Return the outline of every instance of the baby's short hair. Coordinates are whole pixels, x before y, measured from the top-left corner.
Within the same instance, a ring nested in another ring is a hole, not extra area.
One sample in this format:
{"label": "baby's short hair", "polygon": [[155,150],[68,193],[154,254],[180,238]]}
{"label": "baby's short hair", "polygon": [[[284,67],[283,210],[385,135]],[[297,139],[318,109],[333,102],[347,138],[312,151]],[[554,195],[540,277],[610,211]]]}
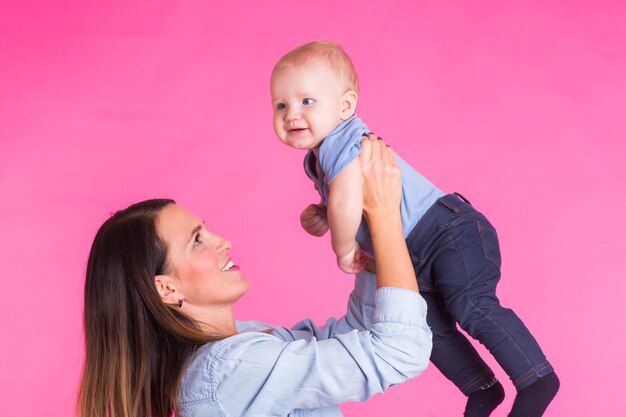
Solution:
{"label": "baby's short hair", "polygon": [[311,62],[320,62],[327,65],[345,84],[345,88],[358,92],[359,87],[357,73],[351,60],[339,44],[326,40],[320,40],[307,43],[292,50],[282,57],[276,64],[272,72],[272,76],[277,72],[282,69],[289,66],[300,66],[305,65]]}

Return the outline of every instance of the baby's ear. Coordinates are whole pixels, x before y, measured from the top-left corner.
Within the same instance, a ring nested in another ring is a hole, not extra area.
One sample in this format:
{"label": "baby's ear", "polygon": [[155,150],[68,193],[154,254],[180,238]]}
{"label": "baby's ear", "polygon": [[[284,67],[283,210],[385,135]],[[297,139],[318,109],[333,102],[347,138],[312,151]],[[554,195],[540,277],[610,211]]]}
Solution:
{"label": "baby's ear", "polygon": [[342,121],[346,120],[355,114],[357,104],[358,100],[358,95],[354,90],[349,90],[343,94],[341,98],[342,107],[341,116]]}

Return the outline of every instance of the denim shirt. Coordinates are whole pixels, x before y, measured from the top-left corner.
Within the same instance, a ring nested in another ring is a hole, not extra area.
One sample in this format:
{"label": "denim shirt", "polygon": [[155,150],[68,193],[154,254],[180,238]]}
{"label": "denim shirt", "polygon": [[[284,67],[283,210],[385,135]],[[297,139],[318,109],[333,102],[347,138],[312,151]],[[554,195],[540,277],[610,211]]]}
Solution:
{"label": "denim shirt", "polygon": [[[337,405],[349,401],[363,401],[393,385],[404,382],[419,375],[427,366],[432,346],[432,334],[426,323],[426,303],[420,295],[412,291],[389,287],[376,289],[375,275],[364,271],[356,276],[355,287],[349,298],[347,315],[339,319],[329,318],[324,327],[318,327],[310,320],[303,320],[290,329],[253,322],[237,322],[240,334],[201,346],[185,370],[180,387],[178,417],[298,416],[323,417],[342,417]],[[271,329],[272,334],[259,331]]]}

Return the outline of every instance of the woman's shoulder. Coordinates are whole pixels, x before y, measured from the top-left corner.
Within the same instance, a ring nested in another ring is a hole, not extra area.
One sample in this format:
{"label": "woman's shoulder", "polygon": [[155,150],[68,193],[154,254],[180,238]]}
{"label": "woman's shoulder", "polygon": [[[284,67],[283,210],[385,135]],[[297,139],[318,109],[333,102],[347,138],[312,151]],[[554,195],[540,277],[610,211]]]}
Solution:
{"label": "woman's shoulder", "polygon": [[212,404],[217,406],[217,392],[222,381],[225,376],[225,370],[231,367],[233,362],[241,360],[247,350],[258,343],[270,339],[275,339],[274,335],[263,332],[260,323],[250,323],[243,324],[240,333],[221,340],[210,342],[199,347],[188,363],[183,374],[180,386],[179,395],[180,406],[183,410],[201,404],[207,405]]}
{"label": "woman's shoulder", "polygon": [[207,374],[212,372],[212,368],[218,363],[224,360],[241,349],[252,344],[265,340],[275,338],[274,334],[275,328],[259,322],[237,322],[238,334],[219,340],[207,343],[199,347],[191,359],[185,371],[185,376],[189,375],[196,376]]}
{"label": "woman's shoulder", "polygon": [[210,414],[210,410],[220,410],[224,405],[225,397],[225,391],[231,391],[229,387],[234,383],[238,388],[238,394],[242,401],[249,400],[248,396],[253,396],[258,389],[257,385],[262,384],[256,377],[255,373],[262,374],[264,368],[271,368],[270,363],[266,363],[272,357],[271,352],[275,350],[281,350],[279,346],[285,343],[282,338],[273,334],[273,327],[255,322],[242,322],[237,324],[239,333],[222,340],[211,342],[199,347],[187,365],[181,381],[179,393],[179,405],[183,415],[196,415],[197,410]]}

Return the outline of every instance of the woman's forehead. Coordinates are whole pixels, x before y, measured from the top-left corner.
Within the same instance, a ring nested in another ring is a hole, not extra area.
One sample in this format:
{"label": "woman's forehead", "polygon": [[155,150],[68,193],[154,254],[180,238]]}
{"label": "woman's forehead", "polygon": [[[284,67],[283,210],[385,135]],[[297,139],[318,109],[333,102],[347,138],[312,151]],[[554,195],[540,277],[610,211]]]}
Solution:
{"label": "woman's forehead", "polygon": [[161,210],[157,223],[157,228],[161,237],[168,242],[189,238],[197,227],[202,225],[202,221],[200,218],[183,207],[176,204],[170,204]]}

